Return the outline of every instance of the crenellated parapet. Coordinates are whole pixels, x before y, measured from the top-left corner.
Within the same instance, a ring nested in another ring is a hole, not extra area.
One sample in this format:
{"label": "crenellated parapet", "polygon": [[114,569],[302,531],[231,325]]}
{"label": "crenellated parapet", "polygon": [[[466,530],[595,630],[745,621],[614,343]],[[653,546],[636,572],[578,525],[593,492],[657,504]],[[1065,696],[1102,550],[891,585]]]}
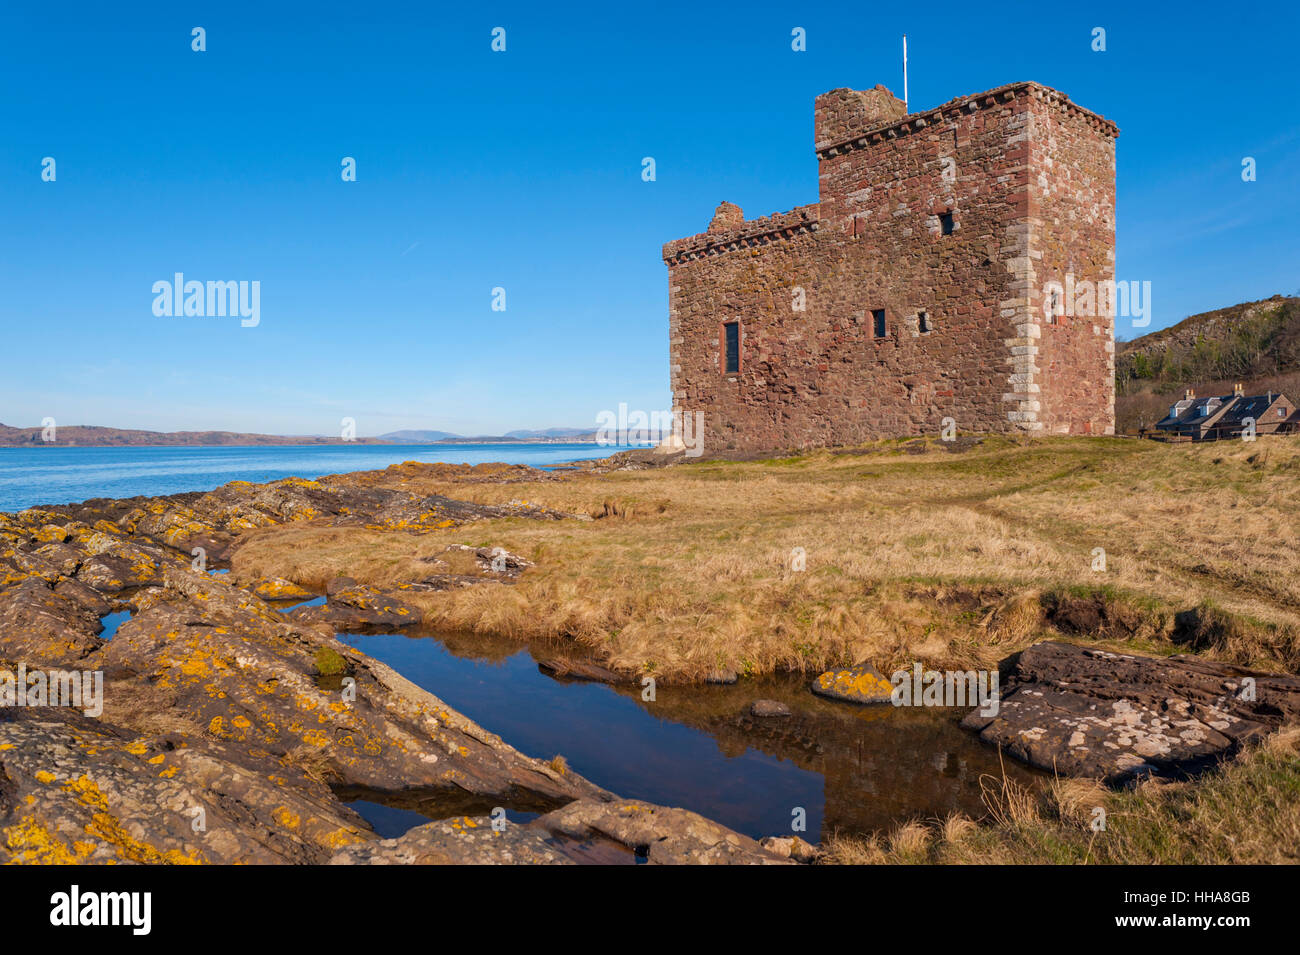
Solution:
{"label": "crenellated parapet", "polygon": [[[663,247],[662,255],[665,262],[674,265],[701,258],[782,241],[801,235],[816,232],[819,227],[818,203],[795,208],[790,211],[741,222],[730,228],[721,228],[667,243]],[[719,213],[727,206],[739,213],[739,207],[724,202],[719,207]],[[719,216],[715,215],[714,223],[719,223]]]}

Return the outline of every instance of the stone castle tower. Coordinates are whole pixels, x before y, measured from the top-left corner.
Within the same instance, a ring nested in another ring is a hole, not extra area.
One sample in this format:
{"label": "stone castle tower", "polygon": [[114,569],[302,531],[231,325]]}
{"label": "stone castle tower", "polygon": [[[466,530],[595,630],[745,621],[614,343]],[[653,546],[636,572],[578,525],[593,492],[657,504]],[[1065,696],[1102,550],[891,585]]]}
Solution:
{"label": "stone castle tower", "polygon": [[868,91],[835,90],[815,98],[815,147],[819,162],[819,203],[751,221],[732,203],[720,204],[707,232],[665,244],[662,255],[669,269],[671,382],[675,411],[703,414],[705,448],[777,449],[851,443],[887,436],[939,433],[949,417],[960,431],[1107,434],[1114,430],[1114,325],[1104,300],[1093,316],[1066,307],[1053,290],[1070,283],[1114,281],[1116,124],[1072,103],[1064,94],[1035,83],[1016,83],[912,114],[882,85]]}

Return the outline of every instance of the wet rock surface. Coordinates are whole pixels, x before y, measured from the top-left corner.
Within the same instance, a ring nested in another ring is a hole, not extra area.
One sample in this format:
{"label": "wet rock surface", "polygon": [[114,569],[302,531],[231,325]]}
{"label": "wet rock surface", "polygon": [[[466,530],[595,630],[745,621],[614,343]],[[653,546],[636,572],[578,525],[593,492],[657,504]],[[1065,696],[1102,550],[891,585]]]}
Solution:
{"label": "wet rock surface", "polygon": [[540,669],[560,679],[606,683],[611,684],[621,684],[633,682],[626,676],[591,662],[579,659],[551,657],[543,659],[538,662]]}
{"label": "wet rock surface", "polygon": [[1300,718],[1300,678],[1274,675],[1185,656],[1158,658],[1116,653],[1058,642],[1043,642],[1024,650],[1015,662],[996,715],[988,716],[976,709],[962,723],[984,741],[1037,768],[1075,776],[1098,777],[1115,784],[1143,775],[1178,777],[1192,774],[1235,752],[1246,741]]}

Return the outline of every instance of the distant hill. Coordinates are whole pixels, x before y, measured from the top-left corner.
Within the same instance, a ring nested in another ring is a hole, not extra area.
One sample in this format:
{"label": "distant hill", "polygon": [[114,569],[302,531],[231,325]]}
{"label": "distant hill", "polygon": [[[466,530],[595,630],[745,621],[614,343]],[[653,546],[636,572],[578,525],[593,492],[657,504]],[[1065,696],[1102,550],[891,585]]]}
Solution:
{"label": "distant hill", "polygon": [[1276,295],[1269,299],[1245,303],[1192,316],[1173,326],[1116,346],[1116,415],[1118,431],[1132,433],[1163,418],[1173,400],[1190,387],[1197,395],[1231,394],[1234,385],[1242,382],[1248,394],[1281,391],[1300,401],[1300,298]]}
{"label": "distant hill", "polygon": [[505,437],[521,439],[525,440],[543,438],[588,438],[596,432],[594,428],[564,428],[551,428],[540,430],[517,430],[506,432]]}
{"label": "distant hill", "polygon": [[595,429],[550,428],[539,430],[515,430],[502,435],[462,435],[438,430],[399,430],[379,436],[381,440],[394,443],[429,444],[463,443],[472,444],[503,443],[557,443],[594,441]]}
{"label": "distant hill", "polygon": [[58,426],[54,434],[55,442],[45,442],[43,428],[17,428],[0,424],[0,447],[69,446],[237,446],[264,445],[328,445],[350,443],[370,444],[387,443],[373,438],[359,438],[352,442],[343,442],[340,437],[274,435],[217,431],[200,431],[162,432],[82,425]]}
{"label": "distant hill", "polygon": [[399,430],[371,438],[358,438],[344,443],[339,437],[278,435],[216,431],[192,431],[163,432],[82,425],[56,427],[54,442],[45,442],[42,428],[18,428],[0,424],[0,447],[71,446],[225,446],[369,444],[512,443],[545,443],[590,442],[595,440],[595,429],[555,428],[532,431],[514,431],[498,436],[464,436],[440,430]]}
{"label": "distant hill", "polygon": [[379,440],[395,443],[432,443],[449,439],[455,439],[461,436],[454,433],[435,430],[398,430],[378,436]]}

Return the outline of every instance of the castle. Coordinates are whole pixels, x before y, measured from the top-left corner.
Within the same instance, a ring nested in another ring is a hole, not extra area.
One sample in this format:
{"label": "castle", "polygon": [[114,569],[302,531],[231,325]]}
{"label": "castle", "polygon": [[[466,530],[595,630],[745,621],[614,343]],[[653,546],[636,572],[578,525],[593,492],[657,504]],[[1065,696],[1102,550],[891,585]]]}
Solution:
{"label": "castle", "polygon": [[723,201],[705,233],[665,244],[670,294],[670,369],[674,412],[701,416],[707,449],[773,449],[848,444],[884,437],[960,431],[1111,435],[1114,430],[1114,307],[1067,308],[1058,290],[1077,281],[1101,288],[1114,281],[1116,124],[1074,104],[1063,93],[1027,81],[952,100],[937,108],[912,113],[882,85],[868,91],[838,89],[815,98],[815,148],[819,163],[819,203],[748,221],[739,207]]}

